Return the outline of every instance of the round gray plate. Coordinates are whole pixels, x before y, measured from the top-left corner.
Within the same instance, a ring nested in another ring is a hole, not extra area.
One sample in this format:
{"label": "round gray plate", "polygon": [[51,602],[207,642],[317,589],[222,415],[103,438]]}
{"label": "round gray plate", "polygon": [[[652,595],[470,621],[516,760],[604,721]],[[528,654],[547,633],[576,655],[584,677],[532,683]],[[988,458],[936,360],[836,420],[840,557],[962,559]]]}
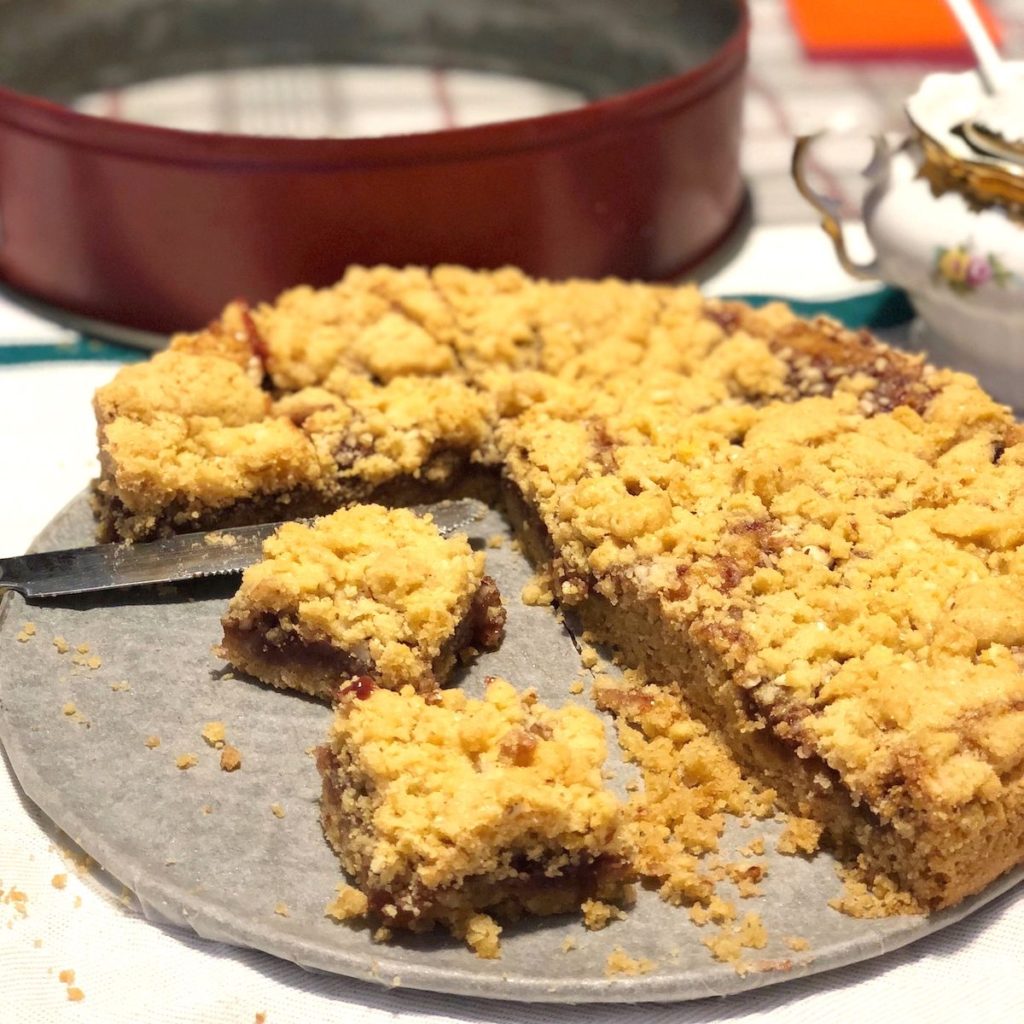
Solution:
{"label": "round gray plate", "polygon": [[[483,961],[443,934],[402,938],[375,945],[366,929],[336,924],[322,914],[342,876],[318,824],[319,775],[306,751],[324,737],[331,713],[317,702],[222,676],[225,666],[211,652],[233,583],[222,581],[35,603],[8,594],[0,611],[0,735],[25,793],[105,868],[136,893],[149,918],[192,928],[202,937],[265,951],[303,966],[390,985],[522,1001],[588,1002],[679,1000],[737,992],[874,957],[954,922],[1013,886],[1023,875],[1019,870],[957,907],[927,919],[906,917],[871,921],[848,918],[826,907],[840,887],[827,854],[806,860],[773,854],[777,823],[730,824],[722,845],[723,856],[764,834],[768,849],[764,898],[736,901],[739,912],[759,911],[771,936],[766,950],[745,952],[754,969],[743,975],[713,960],[686,913],[643,891],[628,917],[597,933],[586,932],[577,917],[536,920],[505,927],[501,960]],[[568,683],[586,676],[569,635],[549,609],[525,607],[518,598],[531,569],[509,545],[488,552],[489,571],[496,577],[510,614],[503,649],[480,659],[458,683],[477,692],[485,675],[502,675],[557,705],[569,700]],[[41,550],[90,544],[93,527],[86,499],[81,495],[46,528],[36,545]],[[225,774],[199,732],[211,719],[225,722],[228,740],[243,752],[242,770]],[[647,975],[605,977],[606,959],[615,946],[658,965]],[[102,658],[99,669],[77,667],[51,643],[56,634]],[[491,512],[473,531],[483,537],[508,532],[501,518]],[[810,940],[807,952],[793,953],[783,940],[796,934]],[[195,753],[200,763],[186,772],[175,768],[176,756]],[[29,619],[38,627],[34,638],[23,644],[14,638]],[[157,750],[144,746],[151,733],[162,739]],[[275,802],[287,809],[283,820],[270,813]],[[578,944],[570,953],[561,947],[568,935]],[[278,902],[288,905],[289,917],[274,914]],[[79,714],[63,715],[65,703],[74,702]],[[629,771],[616,762],[620,786]]]}

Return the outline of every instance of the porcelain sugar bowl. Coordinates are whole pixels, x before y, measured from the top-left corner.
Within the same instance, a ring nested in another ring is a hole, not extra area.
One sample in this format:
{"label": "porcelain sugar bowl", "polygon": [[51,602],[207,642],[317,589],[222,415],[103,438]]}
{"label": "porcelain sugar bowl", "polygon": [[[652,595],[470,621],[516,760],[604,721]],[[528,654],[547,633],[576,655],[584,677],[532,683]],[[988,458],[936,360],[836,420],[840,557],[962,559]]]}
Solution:
{"label": "porcelain sugar bowl", "polygon": [[[854,276],[879,279],[905,289],[927,327],[921,340],[932,362],[971,372],[996,399],[1024,408],[1024,89],[989,97],[975,73],[929,75],[906,106],[912,132],[896,147],[877,136],[874,156],[864,173],[870,184],[863,205],[863,223],[876,253],[873,261],[859,264],[849,257],[834,202],[813,190],[808,181],[808,158],[816,136],[798,139],[793,157],[793,177],[802,194],[817,208],[842,264]],[[1010,65],[1024,84],[1024,64]]]}

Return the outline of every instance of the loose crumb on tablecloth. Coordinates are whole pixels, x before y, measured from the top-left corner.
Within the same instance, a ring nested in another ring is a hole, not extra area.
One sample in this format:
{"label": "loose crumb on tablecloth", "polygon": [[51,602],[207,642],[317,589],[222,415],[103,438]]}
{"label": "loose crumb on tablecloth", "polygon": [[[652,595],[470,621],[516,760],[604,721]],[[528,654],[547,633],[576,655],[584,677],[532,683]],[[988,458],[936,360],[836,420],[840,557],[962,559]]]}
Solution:
{"label": "loose crumb on tablecloth", "polygon": [[175,764],[178,769],[184,771],[190,769],[198,764],[198,757],[192,753],[179,755],[176,759]]}
{"label": "loose crumb on tablecloth", "polygon": [[267,1017],[266,1012],[260,1011],[255,1013],[254,1024],[265,1024]]}
{"label": "loose crumb on tablecloth", "polygon": [[144,744],[148,749],[156,749],[161,745],[161,741],[158,735],[153,734],[146,737]]}
{"label": "loose crumb on tablecloth", "polygon": [[54,874],[51,880],[51,884],[55,889],[62,890],[66,887],[68,875],[64,873]]}
{"label": "loose crumb on tablecloth", "polygon": [[72,969],[62,969],[58,975],[58,979],[61,983],[71,985],[75,980],[75,971]]}
{"label": "loose crumb on tablecloth", "polygon": [[232,745],[228,744],[222,749],[220,759],[220,766],[223,771],[228,772],[232,772],[238,770],[242,764],[242,757],[240,751]]}
{"label": "loose crumb on tablecloth", "polygon": [[31,621],[27,621],[23,625],[20,632],[17,634],[16,638],[18,642],[25,643],[35,636],[36,632],[36,627],[35,623]]}
{"label": "loose crumb on tablecloth", "polygon": [[218,749],[223,748],[225,741],[225,727],[223,721],[211,721],[204,724],[201,734],[207,744]]}
{"label": "loose crumb on tablecloth", "polygon": [[70,649],[70,644],[63,636],[57,635],[52,639],[52,643],[59,654],[66,654]]}
{"label": "loose crumb on tablecloth", "polygon": [[85,997],[83,990],[76,986],[69,986],[67,989],[67,1000],[75,1002],[82,1001]]}
{"label": "loose crumb on tablecloth", "polygon": [[658,965],[655,961],[642,957],[635,958],[626,953],[621,946],[616,946],[606,960],[604,973],[606,977],[612,977],[618,975],[636,976],[648,973]]}
{"label": "loose crumb on tablecloth", "polygon": [[270,807],[271,812],[275,818],[282,819],[285,817],[285,808],[279,803],[273,803]]}

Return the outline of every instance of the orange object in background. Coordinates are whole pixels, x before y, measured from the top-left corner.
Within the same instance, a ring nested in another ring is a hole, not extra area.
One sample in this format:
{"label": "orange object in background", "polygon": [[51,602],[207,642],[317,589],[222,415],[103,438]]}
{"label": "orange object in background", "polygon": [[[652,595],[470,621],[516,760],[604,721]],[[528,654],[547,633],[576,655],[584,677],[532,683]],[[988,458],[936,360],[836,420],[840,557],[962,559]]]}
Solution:
{"label": "orange object in background", "polygon": [[[788,0],[790,17],[809,57],[816,59],[876,59],[923,60],[974,64],[974,58],[961,29],[943,0]],[[982,0],[973,1],[997,47],[1002,42],[1002,33],[998,21]]]}

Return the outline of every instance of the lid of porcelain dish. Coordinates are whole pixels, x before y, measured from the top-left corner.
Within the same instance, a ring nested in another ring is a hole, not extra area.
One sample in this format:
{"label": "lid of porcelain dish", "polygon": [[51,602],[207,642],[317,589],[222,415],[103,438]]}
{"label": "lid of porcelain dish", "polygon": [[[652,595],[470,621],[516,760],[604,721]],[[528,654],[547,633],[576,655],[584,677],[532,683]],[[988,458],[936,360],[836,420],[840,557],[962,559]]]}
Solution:
{"label": "lid of porcelain dish", "polygon": [[906,105],[907,114],[924,152],[925,162],[921,171],[937,194],[951,190],[959,191],[977,206],[1001,205],[1015,218],[1024,218],[1024,62],[1008,63],[1013,85],[1004,92],[994,95],[988,93],[976,72],[932,74],[926,77]]}

